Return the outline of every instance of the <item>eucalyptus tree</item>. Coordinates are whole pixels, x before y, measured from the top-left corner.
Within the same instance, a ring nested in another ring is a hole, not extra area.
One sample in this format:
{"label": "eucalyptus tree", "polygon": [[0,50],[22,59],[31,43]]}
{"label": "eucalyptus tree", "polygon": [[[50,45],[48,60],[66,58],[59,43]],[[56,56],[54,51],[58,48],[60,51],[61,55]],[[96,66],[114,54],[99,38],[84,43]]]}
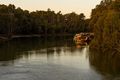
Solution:
{"label": "eucalyptus tree", "polygon": [[94,49],[102,50],[104,52],[108,51],[112,51],[112,53],[116,53],[118,52],[119,54],[120,44],[119,46],[120,42],[120,23],[119,25],[120,21],[120,11],[119,13],[120,7],[119,8],[120,2],[116,1],[115,2],[111,2],[110,4],[105,6],[100,4],[101,5],[99,5],[92,11],[91,22],[90,20],[90,25],[93,29],[93,31],[95,35],[95,37],[91,45],[91,47],[94,47]]}
{"label": "eucalyptus tree", "polygon": [[29,12],[28,10],[24,10],[19,7],[17,9],[14,5],[10,4],[11,5],[0,5],[0,34],[7,34],[8,36],[11,35],[18,35],[34,34],[43,35],[47,36],[48,34],[52,35],[59,34],[74,34],[80,32],[84,32],[88,31],[88,26],[89,20],[87,19],[85,19],[85,17],[83,13],[79,14],[79,15],[74,12],[62,15],[61,11],[60,11],[56,13],[53,10],[49,9],[47,11],[43,11],[37,10],[38,11]]}

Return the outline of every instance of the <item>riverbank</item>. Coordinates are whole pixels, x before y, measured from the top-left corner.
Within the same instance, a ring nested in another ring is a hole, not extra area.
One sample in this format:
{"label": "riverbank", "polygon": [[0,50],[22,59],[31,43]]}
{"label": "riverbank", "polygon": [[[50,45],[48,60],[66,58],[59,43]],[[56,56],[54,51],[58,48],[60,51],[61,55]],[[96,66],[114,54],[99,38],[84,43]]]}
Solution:
{"label": "riverbank", "polygon": [[58,34],[52,35],[54,34],[41,35],[33,34],[31,35],[14,35],[10,38],[18,38],[31,37],[50,37],[63,36],[73,36],[75,34]]}
{"label": "riverbank", "polygon": [[54,34],[41,35],[36,34],[26,35],[13,35],[9,37],[5,35],[1,35],[0,33],[0,43],[11,40],[11,39],[18,38],[24,38],[37,37],[43,37],[41,38],[46,37],[64,37],[62,36],[69,37],[73,37],[75,35],[73,34],[58,34],[52,35]]}

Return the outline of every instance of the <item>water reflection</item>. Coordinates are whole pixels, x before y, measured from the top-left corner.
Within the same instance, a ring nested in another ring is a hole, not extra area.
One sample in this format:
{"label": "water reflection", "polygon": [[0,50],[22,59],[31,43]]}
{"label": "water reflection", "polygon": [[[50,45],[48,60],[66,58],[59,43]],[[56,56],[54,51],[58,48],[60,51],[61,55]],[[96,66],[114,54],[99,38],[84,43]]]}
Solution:
{"label": "water reflection", "polygon": [[[61,68],[66,70],[66,67],[71,69],[75,69],[76,70],[75,72],[79,71],[77,72],[80,74],[76,74],[78,79],[77,80],[79,79],[78,75],[79,76],[83,75],[84,79],[83,80],[92,80],[111,80],[118,79],[120,74],[120,65],[119,63],[120,59],[120,55],[118,54],[111,54],[110,52],[106,53],[97,52],[93,51],[90,52],[89,50],[89,46],[87,45],[83,46],[79,45],[75,45],[71,38],[70,39],[68,38],[63,37],[61,38],[28,38],[24,39],[20,38],[18,39],[14,39],[10,41],[0,45],[0,66],[8,66],[21,65],[21,62],[26,64],[30,66],[35,64],[38,65],[43,64],[41,63],[46,63],[49,70],[49,64],[51,65],[55,65],[54,67],[56,68],[56,65],[60,65],[64,66],[64,68]],[[88,78],[84,76],[87,75],[89,74]],[[35,67],[35,66],[31,68],[34,69]],[[73,70],[72,72],[74,72]],[[44,67],[43,68],[44,70]]]}
{"label": "water reflection", "polygon": [[[65,39],[67,38],[46,38],[48,39],[44,38],[28,38],[24,39],[20,38],[18,39],[14,39],[8,42],[1,45],[0,50],[0,61],[2,62],[0,62],[2,66],[4,65],[8,66],[6,65],[13,65],[17,62],[15,61],[30,61],[32,64],[32,60],[33,61],[49,62],[47,63],[51,62],[56,64],[59,63],[63,65],[72,65],[72,63],[70,62],[76,63],[76,62],[79,64],[74,64],[74,68],[75,66],[79,68],[79,66],[84,66],[87,65],[86,67],[89,67],[89,64],[86,57],[83,56],[86,56],[87,52],[84,53],[84,51],[87,49],[84,47],[76,48],[76,46],[70,37],[70,40],[69,38]],[[79,61],[80,60],[82,61]],[[82,65],[81,64],[82,62]]]}
{"label": "water reflection", "polygon": [[10,41],[3,44],[1,44],[0,49],[0,61],[10,61],[14,60],[13,61],[20,58],[24,55],[25,58],[26,56],[26,58],[33,54],[46,54],[48,57],[54,55],[52,54],[57,53],[57,55],[61,55],[60,54],[62,50],[65,52],[69,50],[70,51],[74,51],[74,49],[70,48],[67,47],[70,46],[74,45],[71,40],[71,39],[69,40],[68,38],[67,40],[62,38],[49,38],[48,37],[47,42],[45,38],[28,38],[24,39],[20,38],[18,39],[14,39]]}
{"label": "water reflection", "polygon": [[120,54],[118,53],[113,53],[109,51],[110,52],[103,53],[100,51],[98,51],[94,52],[96,51],[91,51],[91,53],[89,53],[89,61],[92,67],[98,72],[105,76],[105,78],[104,76],[105,80],[120,80],[120,61],[119,63],[120,59]]}

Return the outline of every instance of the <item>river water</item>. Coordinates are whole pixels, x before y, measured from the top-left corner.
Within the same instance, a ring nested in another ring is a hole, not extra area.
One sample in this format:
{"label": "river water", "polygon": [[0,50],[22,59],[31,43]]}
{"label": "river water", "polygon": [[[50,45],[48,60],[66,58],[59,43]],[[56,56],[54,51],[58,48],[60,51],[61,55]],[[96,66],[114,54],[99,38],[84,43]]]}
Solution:
{"label": "river water", "polygon": [[56,38],[19,38],[11,40],[11,41],[0,44],[0,80],[120,80],[120,59],[119,54],[113,54],[109,55],[108,53],[104,54],[103,53],[95,52],[94,53],[90,52],[89,47],[88,45],[84,46],[77,45],[76,47],[75,43],[71,39],[64,37],[58,37]]}

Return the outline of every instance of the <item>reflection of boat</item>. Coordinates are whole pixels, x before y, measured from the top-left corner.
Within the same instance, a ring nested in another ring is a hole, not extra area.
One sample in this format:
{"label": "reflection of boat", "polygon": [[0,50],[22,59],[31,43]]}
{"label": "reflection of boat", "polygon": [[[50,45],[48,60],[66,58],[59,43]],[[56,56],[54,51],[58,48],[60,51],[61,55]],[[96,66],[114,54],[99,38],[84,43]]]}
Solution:
{"label": "reflection of boat", "polygon": [[92,33],[80,33],[75,35],[73,40],[74,40],[76,44],[79,44],[82,45],[80,44],[84,45],[88,43],[94,38],[94,34]]}

